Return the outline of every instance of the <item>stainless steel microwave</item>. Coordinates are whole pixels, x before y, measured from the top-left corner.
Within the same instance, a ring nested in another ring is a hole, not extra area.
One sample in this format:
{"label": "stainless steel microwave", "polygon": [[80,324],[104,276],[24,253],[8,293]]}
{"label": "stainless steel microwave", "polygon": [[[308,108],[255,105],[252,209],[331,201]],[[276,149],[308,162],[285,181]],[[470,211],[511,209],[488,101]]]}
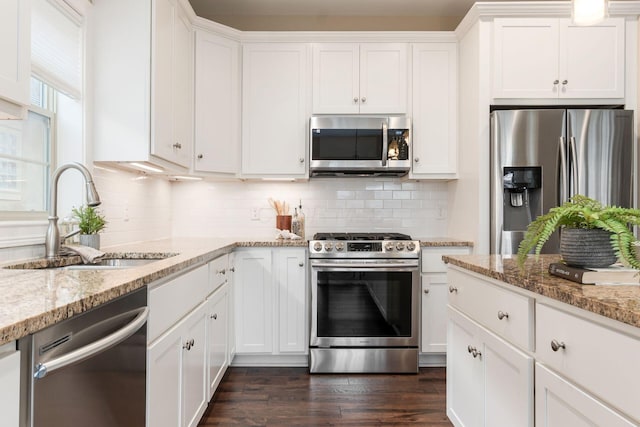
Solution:
{"label": "stainless steel microwave", "polygon": [[310,121],[310,160],[309,167],[311,176],[401,176],[407,174],[411,165],[411,122],[407,116],[311,116]]}

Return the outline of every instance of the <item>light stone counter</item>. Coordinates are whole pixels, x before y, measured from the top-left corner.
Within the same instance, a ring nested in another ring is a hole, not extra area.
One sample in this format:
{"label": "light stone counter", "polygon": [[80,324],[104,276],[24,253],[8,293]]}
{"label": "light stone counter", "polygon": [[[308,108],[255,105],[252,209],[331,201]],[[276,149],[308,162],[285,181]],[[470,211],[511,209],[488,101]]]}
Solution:
{"label": "light stone counter", "polygon": [[550,298],[636,327],[640,327],[640,285],[584,285],[550,275],[548,271],[549,264],[560,260],[560,255],[541,255],[537,261],[531,255],[525,266],[525,272],[521,273],[514,258],[497,255],[462,255],[458,256],[443,256],[445,262],[506,283]]}
{"label": "light stone counter", "polygon": [[[142,266],[121,269],[93,270],[21,269],[0,269],[0,345],[15,340],[85,311],[192,266],[205,263],[238,247],[306,247],[308,242],[300,240],[243,241],[236,239],[208,239],[184,238],[152,241],[111,247],[106,249],[107,257],[156,258],[171,256]],[[52,265],[66,265],[80,263],[79,257],[67,257]],[[47,264],[46,260],[36,260],[44,268]],[[12,261],[9,265],[20,264]]]}

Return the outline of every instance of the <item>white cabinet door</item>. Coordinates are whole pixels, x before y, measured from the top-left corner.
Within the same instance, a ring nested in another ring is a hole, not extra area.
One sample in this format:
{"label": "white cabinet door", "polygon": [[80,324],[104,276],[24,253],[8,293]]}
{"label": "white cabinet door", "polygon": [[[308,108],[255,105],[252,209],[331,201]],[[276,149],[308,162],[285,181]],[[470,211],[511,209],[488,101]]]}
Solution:
{"label": "white cabinet door", "polygon": [[535,395],[536,427],[586,427],[590,426],[627,427],[637,426],[637,424],[623,417],[590,395],[564,379],[541,364],[535,363]]}
{"label": "white cabinet door", "polygon": [[413,178],[429,177],[440,178],[455,178],[457,171],[457,45],[453,43],[422,43],[413,45],[413,107],[412,140],[413,158],[411,174]]}
{"label": "white cabinet door", "polygon": [[423,274],[421,278],[422,280],[422,297],[421,350],[422,353],[446,353],[447,349],[447,312],[448,284],[445,274],[442,273],[438,274]]}
{"label": "white cabinet door", "polygon": [[494,22],[494,75],[493,98],[557,98],[560,85],[558,72],[559,62],[559,23],[557,18],[496,18]]}
{"label": "white cabinet door", "polygon": [[221,380],[228,365],[228,290],[227,285],[224,285],[208,298],[207,305],[207,346],[208,350],[207,371],[207,400],[211,400]]}
{"label": "white cabinet door", "polygon": [[206,334],[207,306],[204,302],[183,321],[182,344],[183,349],[182,376],[182,427],[196,427],[207,405],[206,392]]}
{"label": "white cabinet door", "polygon": [[499,18],[494,20],[494,75],[493,98],[562,98],[573,99],[624,98],[625,40],[625,26],[623,18],[612,18],[593,26],[574,26],[569,19],[545,18]]}
{"label": "white cabinet door", "polygon": [[494,427],[510,427],[514,426],[533,427],[534,421],[534,362],[533,357],[520,351],[502,339],[482,328],[481,333],[483,348],[481,356],[484,368],[484,413],[484,425]]}
{"label": "white cabinet door", "polygon": [[147,420],[147,427],[172,427],[181,426],[180,409],[181,411],[182,391],[181,372],[182,366],[183,344],[180,323],[164,336],[149,347],[147,354]]}
{"label": "white cabinet door", "polygon": [[15,343],[5,344],[4,348],[10,346],[14,349],[6,354],[0,354],[0,405],[2,425],[8,427],[19,427],[20,403],[20,352],[15,350]]}
{"label": "white cabinet door", "polygon": [[4,112],[13,117],[22,117],[22,110],[19,106],[25,106],[30,104],[29,82],[30,78],[30,25],[31,21],[30,10],[31,0],[3,0],[2,5],[2,12],[0,16],[0,54],[2,58],[0,62],[0,101],[5,100],[10,102],[0,102],[0,116],[4,118]]}
{"label": "white cabinet door", "polygon": [[234,257],[235,315],[236,341],[236,353],[271,353],[273,349],[273,313],[272,309],[273,303],[272,255],[270,249],[254,249],[235,253]]}
{"label": "white cabinet door", "polygon": [[277,313],[278,319],[279,353],[294,352],[305,352],[308,347],[307,339],[308,321],[306,306],[307,297],[306,292],[307,287],[305,257],[306,249],[275,249],[274,254],[274,264],[277,275],[278,307]]}
{"label": "white cabinet door", "polygon": [[559,34],[560,40],[559,77],[561,81],[561,88],[560,97],[565,98],[624,98],[625,63],[624,18],[611,18],[599,24],[588,26],[579,26],[571,24],[570,19],[562,19]]}
{"label": "white cabinet door", "polygon": [[407,45],[403,43],[366,43],[360,45],[360,113],[366,114],[379,113],[405,113],[407,109],[407,86],[408,78]]}
{"label": "white cabinet door", "polygon": [[239,63],[239,43],[201,30],[196,30],[195,46],[195,151],[194,170],[200,172],[210,172],[228,174],[235,174],[239,172],[240,145],[240,106]]}
{"label": "white cabinet door", "polygon": [[[476,353],[482,350],[482,343],[478,337],[478,326],[454,309],[448,308],[448,320],[447,379],[446,383],[447,393],[447,415],[455,426],[462,427],[483,426],[484,415],[483,410],[484,398],[483,391],[484,387],[482,357]],[[475,358],[473,354],[474,348],[476,352]]]}
{"label": "white cabinet door", "polygon": [[358,44],[342,43],[313,44],[313,114],[341,114],[358,113],[360,105],[359,72],[360,57]]}
{"label": "white cabinet door", "polygon": [[325,43],[313,45],[313,112],[317,114],[348,114],[353,113],[374,114],[405,113],[407,109],[408,65],[407,58],[407,45],[403,43]]}
{"label": "white cabinet door", "polygon": [[173,0],[153,0],[152,70],[152,94],[153,128],[151,150],[152,154],[185,167],[190,167],[192,141],[192,109],[191,105],[192,81],[192,38],[191,25]]}
{"label": "white cabinet door", "polygon": [[310,87],[308,44],[299,43],[248,43],[243,46],[243,79],[242,130],[242,175],[247,176],[272,177],[297,177],[304,178],[307,174],[306,160],[309,91]]}

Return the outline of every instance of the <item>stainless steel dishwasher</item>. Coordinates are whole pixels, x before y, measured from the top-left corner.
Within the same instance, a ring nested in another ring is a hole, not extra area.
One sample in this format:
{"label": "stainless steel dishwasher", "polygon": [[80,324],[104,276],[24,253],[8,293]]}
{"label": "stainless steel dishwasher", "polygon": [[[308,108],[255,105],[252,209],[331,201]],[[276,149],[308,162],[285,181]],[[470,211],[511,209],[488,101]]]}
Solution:
{"label": "stainless steel dishwasher", "polygon": [[102,427],[140,427],[145,425],[146,375],[147,290],[143,288],[92,310],[59,323],[20,340],[18,346],[22,350],[21,427],[58,427],[79,426]]}

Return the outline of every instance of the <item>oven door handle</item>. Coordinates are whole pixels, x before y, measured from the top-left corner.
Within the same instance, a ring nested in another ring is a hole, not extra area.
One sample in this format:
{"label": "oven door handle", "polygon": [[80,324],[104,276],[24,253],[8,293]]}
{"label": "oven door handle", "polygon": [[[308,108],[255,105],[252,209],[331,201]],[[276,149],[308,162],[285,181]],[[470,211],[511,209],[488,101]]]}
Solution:
{"label": "oven door handle", "polygon": [[357,268],[403,268],[418,267],[418,261],[414,262],[407,263],[389,262],[363,263],[334,263],[312,262],[311,267],[314,268],[340,268],[344,269]]}
{"label": "oven door handle", "polygon": [[43,378],[49,373],[79,361],[86,360],[92,356],[112,347],[120,343],[130,337],[142,327],[147,320],[149,312],[149,307],[142,307],[131,312],[139,311],[136,317],[126,325],[120,329],[100,339],[78,349],[52,360],[43,363],[39,363],[35,368],[34,378],[39,379]]}

